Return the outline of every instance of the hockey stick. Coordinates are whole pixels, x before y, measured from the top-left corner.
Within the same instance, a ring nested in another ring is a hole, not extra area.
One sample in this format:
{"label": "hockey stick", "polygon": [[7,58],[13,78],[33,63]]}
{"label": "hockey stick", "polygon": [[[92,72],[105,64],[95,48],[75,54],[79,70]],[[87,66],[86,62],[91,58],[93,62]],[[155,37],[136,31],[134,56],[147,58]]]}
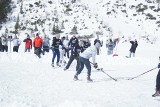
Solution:
{"label": "hockey stick", "polygon": [[109,77],[115,81],[116,81],[118,80],[114,78],[105,72],[104,72],[103,68],[99,68],[96,70],[100,70],[101,71]]}
{"label": "hockey stick", "polygon": [[[116,81],[118,80],[114,78],[105,72],[104,72],[103,68],[95,68],[96,70],[101,71],[109,77],[115,81]],[[93,63],[91,61],[90,63],[93,65]]]}
{"label": "hockey stick", "polygon": [[126,79],[128,80],[132,80],[141,76],[157,68],[157,67],[154,68],[149,70],[139,75],[132,78]]}

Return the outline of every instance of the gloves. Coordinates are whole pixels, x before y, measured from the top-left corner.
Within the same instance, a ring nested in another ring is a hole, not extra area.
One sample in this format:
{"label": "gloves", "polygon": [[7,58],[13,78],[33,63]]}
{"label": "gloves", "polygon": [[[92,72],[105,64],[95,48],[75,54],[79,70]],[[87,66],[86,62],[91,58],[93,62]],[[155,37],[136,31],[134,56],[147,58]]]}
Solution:
{"label": "gloves", "polygon": [[96,63],[92,64],[94,65],[94,68],[98,68],[98,64]]}
{"label": "gloves", "polygon": [[158,68],[160,68],[160,62],[158,65]]}

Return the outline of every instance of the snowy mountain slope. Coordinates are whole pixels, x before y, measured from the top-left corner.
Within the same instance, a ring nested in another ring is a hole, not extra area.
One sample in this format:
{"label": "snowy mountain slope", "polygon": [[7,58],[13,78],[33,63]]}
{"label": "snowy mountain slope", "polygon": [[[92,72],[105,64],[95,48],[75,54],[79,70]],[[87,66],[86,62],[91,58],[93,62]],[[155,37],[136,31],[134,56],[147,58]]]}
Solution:
{"label": "snowy mountain slope", "polygon": [[96,0],[93,2],[90,0],[82,0],[72,4],[67,1],[61,2],[57,0],[52,1],[52,0],[24,0],[21,2],[17,2],[16,0],[12,2],[14,7],[13,12],[9,15],[10,21],[3,25],[2,32],[3,33],[6,26],[10,31],[14,31],[14,28],[18,14],[20,19],[19,23],[20,27],[24,31],[19,31],[20,35],[23,35],[20,33],[28,32],[31,34],[36,31],[36,26],[41,34],[42,35],[46,34],[51,35],[54,25],[58,25],[61,30],[65,33],[71,33],[72,27],[77,26],[78,35],[86,35],[95,34],[96,32],[100,32],[106,36],[110,35],[117,36],[121,36],[119,37],[125,36],[127,37],[136,35],[137,37],[148,36],[152,39],[157,38],[160,32],[159,27],[159,21],[160,17],[158,13],[157,4],[155,3],[148,3],[143,0],[137,0],[139,1],[133,0],[134,1],[126,0],[119,1],[117,0],[106,1],[104,0]]}

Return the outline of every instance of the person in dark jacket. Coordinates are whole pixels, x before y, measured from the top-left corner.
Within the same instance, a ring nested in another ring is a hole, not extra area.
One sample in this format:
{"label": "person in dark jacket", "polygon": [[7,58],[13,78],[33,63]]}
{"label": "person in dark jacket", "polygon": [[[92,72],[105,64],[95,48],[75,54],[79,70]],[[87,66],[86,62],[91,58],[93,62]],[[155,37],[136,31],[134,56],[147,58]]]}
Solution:
{"label": "person in dark jacket", "polygon": [[85,51],[89,46],[90,48],[91,44],[88,38],[87,38],[83,41],[84,43],[84,45],[83,46]]}
{"label": "person in dark jacket", "polygon": [[[98,42],[101,46],[102,48],[102,44],[99,38],[99,36],[97,36],[97,37],[94,41],[94,45]],[[97,55],[99,55],[100,51],[101,50],[97,49]]]}
{"label": "person in dark jacket", "polygon": [[[159,68],[159,72],[158,73],[156,79],[156,90],[155,94],[152,95],[152,97],[160,96],[160,69]],[[160,68],[160,66],[160,62],[158,65],[158,69],[159,67]]]}
{"label": "person in dark jacket", "polygon": [[78,39],[74,34],[73,36],[70,40],[68,45],[70,49],[73,49],[78,43]]}
{"label": "person in dark jacket", "polygon": [[32,40],[31,40],[29,35],[27,34],[26,40],[25,38],[23,41],[24,43],[25,41],[25,52],[27,52],[28,51],[29,53],[31,48],[32,50]]}
{"label": "person in dark jacket", "polygon": [[131,57],[132,53],[134,58],[135,57],[136,47],[137,49],[138,43],[136,39],[134,40],[136,41],[130,41],[131,45],[129,57]]}
{"label": "person in dark jacket", "polygon": [[52,60],[52,64],[51,64],[53,68],[54,66],[54,61],[56,56],[57,56],[57,60],[56,65],[59,66],[60,66],[59,63],[60,59],[60,55],[59,46],[61,45],[63,47],[62,41],[61,41],[59,33],[58,35],[57,33],[56,37],[53,37],[52,46],[53,56]]}
{"label": "person in dark jacket", "polygon": [[77,61],[76,70],[77,71],[79,67],[79,54],[83,52],[84,50],[83,45],[83,41],[80,41],[71,51],[71,55],[67,64],[65,68],[63,69],[66,70],[67,70],[70,66],[74,59],[78,60]]}

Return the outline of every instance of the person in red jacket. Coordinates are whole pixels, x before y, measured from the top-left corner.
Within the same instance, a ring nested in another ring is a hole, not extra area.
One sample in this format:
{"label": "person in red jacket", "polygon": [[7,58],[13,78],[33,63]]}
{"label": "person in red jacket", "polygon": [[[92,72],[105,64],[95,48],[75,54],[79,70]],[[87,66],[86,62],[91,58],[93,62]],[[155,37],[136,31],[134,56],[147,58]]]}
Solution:
{"label": "person in red jacket", "polygon": [[31,48],[32,50],[32,40],[31,40],[29,35],[27,33],[27,38],[22,41],[25,42],[25,52],[27,52],[28,51],[29,53]]}
{"label": "person in red jacket", "polygon": [[38,32],[36,35],[36,37],[33,42],[34,48],[34,52],[40,59],[41,57],[42,49],[41,51],[43,41],[41,37],[40,39]]}

